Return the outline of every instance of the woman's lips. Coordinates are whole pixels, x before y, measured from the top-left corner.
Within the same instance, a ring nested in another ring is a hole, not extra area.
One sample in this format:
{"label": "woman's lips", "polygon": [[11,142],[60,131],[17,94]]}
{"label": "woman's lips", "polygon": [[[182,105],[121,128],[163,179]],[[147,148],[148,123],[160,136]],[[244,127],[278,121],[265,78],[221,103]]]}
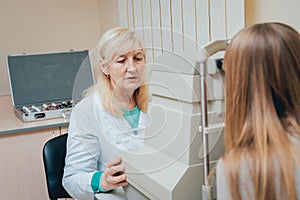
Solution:
{"label": "woman's lips", "polygon": [[137,79],[137,77],[136,77],[128,77],[124,79],[133,80]]}

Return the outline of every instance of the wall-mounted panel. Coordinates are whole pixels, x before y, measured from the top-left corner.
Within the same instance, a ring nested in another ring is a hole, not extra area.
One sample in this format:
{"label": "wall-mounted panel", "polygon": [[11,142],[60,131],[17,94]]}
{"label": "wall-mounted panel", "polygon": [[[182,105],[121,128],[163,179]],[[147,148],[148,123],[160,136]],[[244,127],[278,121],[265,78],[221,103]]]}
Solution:
{"label": "wall-mounted panel", "polygon": [[210,0],[210,8],[209,10],[210,14],[209,19],[210,17],[210,38],[213,42],[213,40],[226,39],[226,34],[227,30],[226,23],[225,9],[226,1],[214,0]]}
{"label": "wall-mounted panel", "polygon": [[190,52],[191,51],[195,51],[197,46],[196,24],[195,13],[196,13],[195,2],[194,0],[184,0],[183,2],[182,0],[183,23],[184,43],[184,51]]}
{"label": "wall-mounted panel", "polygon": [[161,2],[160,0],[161,10],[161,26],[162,42],[162,46],[163,52],[171,52],[173,51],[172,44],[172,31],[171,22],[172,18],[171,13],[171,7],[170,2],[171,4],[171,0],[162,0]]}
{"label": "wall-mounted panel", "polygon": [[152,23],[151,6],[151,2],[147,0],[148,1],[142,1],[143,16],[143,20],[144,38],[143,37],[144,46],[146,49],[146,55],[147,61],[148,63],[153,61],[152,41]]}
{"label": "wall-mounted panel", "polygon": [[197,47],[198,49],[209,42],[210,40],[210,34],[209,25],[210,21],[209,14],[209,0],[199,0],[197,1],[196,2],[196,14],[197,40]]}
{"label": "wall-mounted panel", "polygon": [[[135,24],[134,22],[135,18],[135,14],[134,9],[133,0],[126,0],[127,4],[127,10],[128,14],[127,12],[128,18],[128,27],[132,29],[133,31],[135,28]],[[119,12],[123,12],[122,10]]]}
{"label": "wall-mounted panel", "polygon": [[120,26],[125,27],[129,27],[128,22],[128,15],[127,4],[127,0],[122,0],[118,1],[118,10],[123,12],[118,12],[119,16],[119,22]]}
{"label": "wall-mounted panel", "polygon": [[126,25],[130,28],[135,29],[137,33],[143,40],[148,49],[147,56],[149,61],[166,52],[179,52],[184,51],[188,52],[195,51],[211,41],[223,39],[229,39],[244,27],[244,0],[159,0],[119,0],[120,25]]}
{"label": "wall-mounted panel", "polygon": [[142,0],[133,0],[134,20],[135,33],[139,36],[139,38],[143,39],[144,37],[144,33],[143,26],[144,28],[143,21],[143,15]]}
{"label": "wall-mounted panel", "polygon": [[174,52],[179,52],[183,51],[183,36],[182,17],[182,0],[172,0],[171,8],[172,14],[172,21],[171,19],[172,25],[173,43],[173,48]]}
{"label": "wall-mounted panel", "polygon": [[152,40],[153,48],[154,58],[162,54],[162,48],[161,29],[161,15],[160,4],[160,0],[151,0],[152,21],[152,36],[153,42]]}
{"label": "wall-mounted panel", "polygon": [[227,33],[227,38],[232,38],[244,25],[245,18],[244,15],[244,10],[240,8],[244,8],[244,1],[238,0],[227,0],[226,3],[226,7],[227,29],[226,27]]}

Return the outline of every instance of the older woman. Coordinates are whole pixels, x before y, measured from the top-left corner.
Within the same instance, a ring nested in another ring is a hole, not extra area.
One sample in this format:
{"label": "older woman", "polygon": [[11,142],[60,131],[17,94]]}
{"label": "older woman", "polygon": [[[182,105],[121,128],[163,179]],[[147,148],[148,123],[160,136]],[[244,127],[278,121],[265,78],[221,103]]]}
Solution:
{"label": "older woman", "polygon": [[137,37],[132,31],[126,28],[117,28],[107,31],[102,37],[99,45],[100,53],[100,73],[96,84],[88,90],[86,97],[76,105],[71,115],[67,145],[66,165],[64,170],[63,185],[72,197],[79,199],[94,199],[94,197],[104,199],[126,199],[121,187],[127,185],[125,172],[126,170],[122,162],[122,158],[118,156],[117,150],[125,150],[137,148],[143,144],[144,127],[147,121],[148,91],[145,82],[145,53],[140,40]]}

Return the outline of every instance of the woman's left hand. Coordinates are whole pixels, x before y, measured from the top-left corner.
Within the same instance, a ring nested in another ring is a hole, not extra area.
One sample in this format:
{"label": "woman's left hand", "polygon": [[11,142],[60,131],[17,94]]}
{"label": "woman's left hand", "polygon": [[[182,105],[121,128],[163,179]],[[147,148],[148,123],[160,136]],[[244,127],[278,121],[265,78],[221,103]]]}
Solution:
{"label": "woman's left hand", "polygon": [[117,158],[108,163],[104,172],[101,177],[101,187],[106,190],[110,190],[114,189],[118,187],[126,186],[128,184],[126,180],[127,180],[127,178],[125,174],[125,167],[122,163],[122,158],[123,157],[119,156]]}

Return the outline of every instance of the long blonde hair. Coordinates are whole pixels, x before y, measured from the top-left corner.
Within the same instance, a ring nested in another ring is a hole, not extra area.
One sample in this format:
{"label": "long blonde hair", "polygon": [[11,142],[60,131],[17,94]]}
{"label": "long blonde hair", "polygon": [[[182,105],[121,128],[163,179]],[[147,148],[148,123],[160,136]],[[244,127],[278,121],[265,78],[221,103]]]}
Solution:
{"label": "long blonde hair", "polygon": [[[142,49],[143,53],[142,43],[138,37],[136,36],[134,32],[127,28],[121,27],[111,29],[104,33],[100,40],[98,47],[102,66],[103,65],[109,65],[115,56],[133,50],[137,49]],[[102,70],[98,70],[98,74],[95,75],[97,81],[95,85],[86,92],[86,96],[87,95],[95,90],[99,92],[105,110],[116,115],[120,115],[122,113],[119,108],[112,105],[113,89],[109,77],[102,72]],[[147,112],[148,104],[149,100],[148,91],[148,87],[146,84],[145,79],[144,82],[139,88],[135,90],[134,94],[134,98],[139,109],[144,112]]]}
{"label": "long blonde hair", "polygon": [[[235,36],[226,50],[224,61],[224,65],[226,80],[226,106],[225,135],[226,151],[223,158],[225,174],[229,181],[231,195],[234,200],[242,199],[240,187],[242,183],[240,179],[240,166],[241,157],[246,162],[243,166],[248,168],[254,191],[253,197],[260,200],[267,199],[298,199],[295,184],[295,163],[299,162],[299,155],[290,139],[294,137],[299,138],[300,129],[299,125],[300,107],[300,37],[298,32],[285,24],[277,23],[264,23],[254,25],[243,30]],[[276,193],[275,185],[280,184],[280,191]]]}

